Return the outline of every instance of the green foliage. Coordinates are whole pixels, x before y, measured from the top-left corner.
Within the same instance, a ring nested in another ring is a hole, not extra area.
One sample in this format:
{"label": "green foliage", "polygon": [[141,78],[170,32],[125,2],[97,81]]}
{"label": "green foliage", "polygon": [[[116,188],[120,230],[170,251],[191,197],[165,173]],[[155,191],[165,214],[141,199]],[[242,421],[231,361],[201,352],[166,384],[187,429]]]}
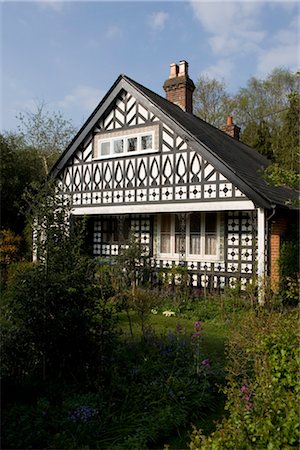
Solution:
{"label": "green foliage", "polygon": [[227,117],[231,110],[231,104],[230,97],[226,91],[224,82],[221,82],[215,79],[211,79],[205,76],[201,76],[198,80],[193,98],[194,104],[194,114],[209,123],[220,128],[226,124]]}
{"label": "green foliage", "polygon": [[129,238],[119,250],[119,254],[114,263],[111,269],[112,278],[116,293],[112,301],[126,311],[127,316],[129,323],[131,335],[132,335],[132,327],[130,313],[131,308],[137,312],[139,319],[143,336],[146,334],[146,324],[150,311],[157,303],[157,299],[147,292],[149,291],[136,286],[144,286],[148,284],[150,273],[150,262],[147,249],[142,244],[137,236],[131,232]]}
{"label": "green foliage", "polygon": [[225,390],[227,397],[226,407],[229,415],[217,426],[217,430],[207,437],[194,428],[191,437],[190,449],[229,449],[236,448],[243,449],[262,448],[266,449],[289,448],[295,448],[299,440],[298,402],[299,396],[298,372],[300,360],[298,341],[299,336],[297,310],[286,314],[264,312],[256,313],[252,311],[236,324],[228,342],[228,378]]}
{"label": "green foliage", "polygon": [[[190,420],[198,420],[214,408],[214,395],[211,388],[219,379],[215,369],[202,364],[197,376],[195,365],[193,345],[190,338],[179,331],[160,336],[153,334],[148,335],[147,339],[137,339],[120,340],[116,343],[112,352],[112,370],[110,378],[104,388],[96,389],[92,392],[85,392],[82,387],[72,390],[61,387],[59,392],[54,389],[44,391],[39,399],[31,398],[30,402],[16,403],[9,406],[4,413],[2,443],[5,448],[65,448],[145,449],[155,445],[156,440],[165,438],[178,427],[187,425]],[[38,433],[34,433],[33,425],[38,426]],[[23,420],[16,420],[20,413]]]}
{"label": "green foliage", "polygon": [[257,122],[254,121],[247,124],[241,136],[241,140],[257,150],[261,154],[267,158],[271,161],[275,160],[274,159],[274,155],[272,147],[272,137],[268,123],[262,119],[261,121]]}
{"label": "green foliage", "polygon": [[285,111],[280,132],[280,143],[278,151],[280,162],[286,170],[299,174],[299,154],[300,134],[299,130],[300,108],[300,90],[294,91],[288,96],[288,101],[289,103],[287,111]]}
{"label": "green foliage", "polygon": [[300,179],[298,174],[291,170],[287,169],[283,167],[277,163],[274,163],[266,168],[264,172],[264,176],[267,181],[270,185],[279,186],[285,186],[290,187],[296,189],[299,187],[299,183]]}
{"label": "green foliage", "polygon": [[2,309],[5,325],[2,331],[3,355],[3,374],[7,377],[39,376],[45,378],[87,378],[91,372],[105,372],[114,323],[113,318],[114,308],[109,305],[106,299],[101,299],[101,291],[97,283],[95,262],[81,253],[81,246],[84,236],[84,224],[74,222],[71,228],[68,221],[69,211],[65,199],[61,197],[47,184],[31,199],[31,220],[34,225],[38,244],[37,252],[38,262],[29,266],[17,266],[14,271],[14,276],[10,276],[3,298],[4,303]]}
{"label": "green foliage", "polygon": [[36,149],[26,146],[21,138],[15,135],[0,135],[1,172],[0,180],[1,210],[1,228],[10,229],[20,235],[25,227],[25,217],[22,212],[26,205],[22,195],[27,188],[28,190],[33,182],[41,182],[44,178],[43,168]]}
{"label": "green foliage", "polygon": [[299,304],[299,267],[300,261],[299,254],[300,256],[299,241],[299,233],[298,224],[295,224],[295,226],[291,228],[283,241],[280,250],[279,264],[280,274],[280,295],[284,303],[295,305]]}
{"label": "green foliage", "polygon": [[93,266],[86,258],[73,255],[76,259],[73,265],[73,270],[69,271],[52,268],[46,272],[42,265],[36,264],[17,272],[4,293],[4,304],[2,311],[6,325],[2,331],[2,368],[4,376],[17,377],[31,376],[72,378],[87,377],[90,371],[94,371],[98,361],[100,365],[100,351],[104,351],[101,357],[103,362],[96,370],[102,370],[107,353],[106,349],[110,345],[113,323],[112,319],[113,311],[104,300],[100,299],[99,290],[93,279]]}
{"label": "green foliage", "polygon": [[51,113],[47,111],[43,102],[39,102],[36,107],[36,111],[21,113],[17,116],[19,120],[18,134],[6,133],[0,136],[1,169],[0,178],[1,212],[1,227],[10,229],[22,236],[25,226],[25,218],[24,211],[27,205],[23,197],[24,192],[31,189],[32,184],[38,184],[45,180],[50,168],[60,153],[66,146],[75,132],[75,130],[71,123],[63,117],[61,113]]}
{"label": "green foliage", "polygon": [[[299,73],[294,73],[282,68],[276,68],[263,79],[253,77],[249,79],[246,86],[239,89],[238,93],[233,96],[228,93],[223,82],[205,77],[200,77],[194,94],[195,114],[210,123],[222,129],[226,123],[226,119],[229,114],[234,116],[234,121],[242,128],[241,140],[258,151],[273,162],[277,163],[282,170],[298,174],[299,168],[299,104],[300,82]],[[284,177],[283,184],[287,181]]]}
{"label": "green foliage", "polygon": [[2,230],[0,233],[0,274],[1,282],[4,286],[6,282],[8,269],[11,264],[22,259],[21,256],[21,246],[22,240],[20,236],[16,235],[13,231],[9,230]]}
{"label": "green foliage", "polygon": [[19,113],[17,116],[19,123],[18,129],[20,137],[23,139],[26,146],[33,148],[38,151],[39,156],[42,162],[45,175],[47,175],[50,168],[57,158],[60,152],[62,152],[70,142],[76,131],[73,125],[69,120],[65,119],[61,112],[50,112],[46,109],[46,105],[43,101],[39,101],[36,105],[35,111],[27,111],[24,113]]}

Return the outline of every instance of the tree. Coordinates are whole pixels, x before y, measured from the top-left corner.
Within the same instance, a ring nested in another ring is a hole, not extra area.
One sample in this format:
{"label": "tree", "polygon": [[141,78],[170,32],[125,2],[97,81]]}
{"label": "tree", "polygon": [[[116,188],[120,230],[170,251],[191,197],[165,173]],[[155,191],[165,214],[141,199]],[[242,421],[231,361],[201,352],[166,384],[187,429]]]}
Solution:
{"label": "tree", "polygon": [[0,153],[1,157],[0,172],[1,217],[1,229],[10,229],[19,234],[23,232],[25,225],[25,217],[22,211],[25,206],[23,195],[26,189],[29,189],[32,184],[41,182],[44,178],[44,172],[42,162],[39,156],[38,150],[26,146],[22,137],[12,134],[0,135]]}
{"label": "tree", "polygon": [[278,152],[278,157],[284,168],[299,173],[299,153],[300,135],[299,131],[300,115],[300,93],[295,91],[288,96],[289,106],[283,116],[282,125],[280,129],[280,135],[279,142],[280,144]]}
{"label": "tree", "polygon": [[65,148],[75,131],[74,127],[70,121],[66,120],[60,112],[49,113],[45,108],[45,103],[39,102],[34,112],[30,112],[20,113],[17,117],[19,120],[18,133],[7,132],[0,136],[1,170],[0,184],[1,202],[1,228],[10,229],[19,234],[23,233],[25,225],[25,218],[22,212],[25,206],[23,195],[25,191],[30,189],[33,184],[38,184],[44,180],[48,175],[49,169],[56,159],[61,151]]}
{"label": "tree", "polygon": [[245,142],[267,158],[271,161],[275,160],[272,148],[272,136],[270,130],[269,125],[264,119],[259,122],[251,121],[244,129],[241,135],[241,140]]}
{"label": "tree", "polygon": [[5,377],[18,377],[35,376],[45,378],[78,380],[85,379],[92,373],[102,374],[107,367],[114,324],[112,318],[112,308],[101,297],[101,292],[95,278],[96,261],[89,258],[83,253],[82,248],[85,232],[84,224],[76,223],[69,224],[70,208],[67,200],[57,193],[55,186],[51,184],[47,184],[26,197],[30,205],[29,222],[35,223],[39,247],[37,263],[17,266],[10,277],[3,297],[2,314],[4,325],[2,332],[2,366]]}
{"label": "tree", "polygon": [[212,79],[206,76],[201,76],[196,83],[196,89],[194,95],[194,107],[195,115],[199,116],[202,119],[211,124],[220,128],[226,124],[227,117],[231,112],[231,101],[230,97],[226,91],[225,83],[212,78]]}
{"label": "tree", "polygon": [[[298,75],[281,68],[276,68],[264,79],[259,79],[255,77],[250,78],[245,88],[241,88],[233,100],[233,113],[236,122],[241,126],[246,127],[240,138],[247,144],[255,147],[259,152],[261,149],[264,155],[273,154],[275,161],[280,163],[280,155],[282,144],[280,137],[282,129],[283,118],[289,107],[289,95],[293,92],[299,92],[300,86],[300,79]],[[265,135],[271,144],[271,149],[261,145],[261,138]]]}
{"label": "tree", "polygon": [[16,116],[19,120],[18,130],[26,146],[36,149],[39,153],[43,163],[45,175],[47,175],[51,166],[57,158],[59,153],[63,151],[69,143],[75,132],[75,128],[70,120],[65,119],[62,113],[60,111],[51,113],[46,109],[46,105],[43,101],[39,101],[36,105],[36,110],[32,112],[27,110],[25,113],[20,113]]}

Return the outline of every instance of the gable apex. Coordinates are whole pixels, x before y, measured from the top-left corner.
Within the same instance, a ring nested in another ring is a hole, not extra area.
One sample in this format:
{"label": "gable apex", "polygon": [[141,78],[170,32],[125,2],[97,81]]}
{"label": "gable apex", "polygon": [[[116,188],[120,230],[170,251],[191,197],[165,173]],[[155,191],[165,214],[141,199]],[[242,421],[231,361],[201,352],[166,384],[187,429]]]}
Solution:
{"label": "gable apex", "polygon": [[185,112],[178,106],[172,103],[123,74],[121,74],[75,136],[51,170],[50,176],[56,177],[65,166],[70,158],[83,143],[87,144],[92,138],[92,132],[101,118],[112,106],[123,90],[135,98],[137,102],[145,105],[150,112],[155,115],[166,125],[175,130],[189,146],[198,152],[243,193],[258,206],[265,208],[271,208],[274,203],[284,207],[289,198],[295,196],[294,191],[283,188],[277,188],[268,186],[261,173],[271,162],[243,143],[235,140],[221,131],[190,113]]}

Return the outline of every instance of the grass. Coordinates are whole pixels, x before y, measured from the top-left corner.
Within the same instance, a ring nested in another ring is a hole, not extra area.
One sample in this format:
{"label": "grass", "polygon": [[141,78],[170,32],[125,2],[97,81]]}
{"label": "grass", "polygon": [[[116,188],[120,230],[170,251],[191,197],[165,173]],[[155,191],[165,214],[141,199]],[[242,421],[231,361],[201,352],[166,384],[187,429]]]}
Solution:
{"label": "grass", "polygon": [[[202,322],[203,330],[203,337],[202,346],[204,357],[209,358],[215,367],[220,368],[224,368],[226,363],[225,352],[225,344],[228,327],[225,319],[217,317]],[[194,330],[195,318],[187,318],[179,314],[175,316],[166,317],[159,313],[149,315],[147,321],[147,326],[154,330],[157,335],[161,335],[175,332],[178,323],[183,327],[187,335],[191,335]],[[213,409],[208,412],[203,411],[203,416],[198,419],[194,424],[197,428],[201,428],[206,435],[210,434],[215,428],[215,423],[224,416],[224,410],[225,398],[223,394],[218,394],[218,401]],[[171,435],[161,441],[155,443],[155,450],[163,449],[165,444],[169,445],[169,450],[182,449],[186,449],[190,440],[189,435],[192,428],[192,424],[185,424],[187,425],[178,429]],[[132,326],[133,336],[141,336],[141,326],[137,312],[131,311],[130,316]],[[119,314],[119,327],[124,336],[130,335],[130,330],[127,315],[123,312]]]}
{"label": "grass", "polygon": [[[225,362],[224,346],[226,337],[227,326],[221,321],[212,321],[214,322],[208,321],[202,323],[203,329],[203,353],[213,361],[214,361],[223,366]],[[166,317],[161,314],[150,314],[147,323],[148,327],[154,330],[157,335],[167,334],[175,332],[178,323],[182,326],[188,336],[193,333],[195,320],[174,316]],[[118,324],[121,332],[127,336],[130,334],[130,330],[127,315],[123,312],[119,314],[119,322]],[[133,335],[137,336],[141,335],[141,328],[137,312],[131,311],[130,316],[132,327]]]}

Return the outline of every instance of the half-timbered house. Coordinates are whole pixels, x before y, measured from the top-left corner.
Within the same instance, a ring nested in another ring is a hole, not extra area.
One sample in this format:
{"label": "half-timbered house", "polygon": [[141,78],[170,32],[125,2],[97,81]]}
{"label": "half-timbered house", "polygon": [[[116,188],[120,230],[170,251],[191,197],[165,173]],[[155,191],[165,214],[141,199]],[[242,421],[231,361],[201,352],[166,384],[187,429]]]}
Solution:
{"label": "half-timbered house", "polygon": [[257,273],[260,277],[270,272],[275,284],[278,278],[277,259],[279,255],[280,237],[285,230],[290,212],[287,202],[294,194],[290,189],[270,187],[263,177],[263,169],[270,165],[267,160],[251,148],[239,141],[239,130],[230,116],[224,130],[219,130],[192,114],[192,100],[194,85],[188,74],[188,64],[182,60],[179,65],[170,65],[170,76],[164,84],[167,98],[163,98],[125,75],[120,75],[54,166],[52,172],[64,193],[70,195],[74,216],[88,216],[92,227],[91,240],[92,253],[96,256],[115,256],[132,230],[138,235],[152,258],[153,270],[168,269],[179,264],[187,267],[192,285],[199,287],[209,286],[218,289],[238,281],[243,285]]}

